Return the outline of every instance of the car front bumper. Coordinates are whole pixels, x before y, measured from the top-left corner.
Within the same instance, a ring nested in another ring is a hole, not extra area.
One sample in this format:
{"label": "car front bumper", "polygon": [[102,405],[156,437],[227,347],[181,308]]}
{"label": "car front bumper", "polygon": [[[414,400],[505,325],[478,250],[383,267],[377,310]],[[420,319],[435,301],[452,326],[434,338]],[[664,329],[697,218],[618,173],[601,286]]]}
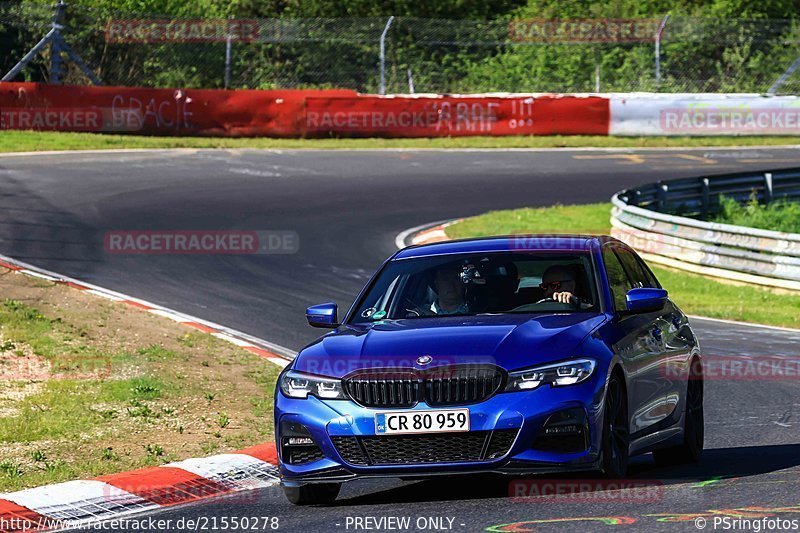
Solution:
{"label": "car front bumper", "polygon": [[[347,461],[332,439],[339,437],[375,437],[375,414],[383,409],[367,408],[347,400],[291,399],[276,391],[275,423],[282,482],[285,486],[316,482],[341,482],[363,477],[427,477],[445,474],[488,472],[506,474],[544,473],[595,469],[598,465],[601,443],[602,400],[605,382],[596,374],[587,381],[577,385],[555,388],[547,385],[531,391],[500,393],[480,403],[452,408],[468,407],[470,414],[470,432],[517,431],[514,441],[503,455],[492,459],[486,458],[455,462],[404,462],[400,464],[354,464]],[[553,449],[551,445],[543,449],[539,444],[545,426],[550,427],[554,419],[565,412],[580,413],[585,434],[585,445],[581,451]],[[286,425],[303,427],[322,453],[304,464],[288,464],[283,444]],[[448,409],[452,407],[432,407],[422,403],[408,410]]]}

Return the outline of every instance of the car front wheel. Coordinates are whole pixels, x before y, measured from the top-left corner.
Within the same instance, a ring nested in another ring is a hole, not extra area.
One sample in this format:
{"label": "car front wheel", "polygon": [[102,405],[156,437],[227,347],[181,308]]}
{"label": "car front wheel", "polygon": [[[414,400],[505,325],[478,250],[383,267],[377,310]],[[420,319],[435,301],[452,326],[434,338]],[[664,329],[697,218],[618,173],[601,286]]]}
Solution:
{"label": "car front wheel", "polygon": [[602,436],[602,457],[601,466],[603,474],[609,478],[621,478],[626,475],[628,462],[630,438],[628,420],[627,395],[621,378],[615,373],[610,377],[607,388],[605,402],[605,409]]}

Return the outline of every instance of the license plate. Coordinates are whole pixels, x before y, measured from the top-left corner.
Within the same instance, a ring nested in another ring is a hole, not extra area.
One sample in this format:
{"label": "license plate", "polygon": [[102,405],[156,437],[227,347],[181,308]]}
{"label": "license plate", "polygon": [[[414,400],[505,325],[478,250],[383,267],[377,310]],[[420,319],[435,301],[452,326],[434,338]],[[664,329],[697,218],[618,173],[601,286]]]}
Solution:
{"label": "license plate", "polygon": [[464,432],[470,430],[470,420],[469,409],[439,410],[411,411],[383,412],[375,414],[376,434],[407,434],[453,432]]}

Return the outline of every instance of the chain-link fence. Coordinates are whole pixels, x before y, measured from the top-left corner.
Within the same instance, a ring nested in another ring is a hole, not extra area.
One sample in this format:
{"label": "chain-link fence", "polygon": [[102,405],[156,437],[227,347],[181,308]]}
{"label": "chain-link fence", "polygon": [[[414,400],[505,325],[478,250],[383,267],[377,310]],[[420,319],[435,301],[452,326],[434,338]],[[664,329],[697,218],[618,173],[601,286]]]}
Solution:
{"label": "chain-link fence", "polygon": [[[647,19],[541,20],[443,20],[404,18],[277,19],[186,19],[107,12],[72,6],[67,9],[61,34],[105,85],[202,88],[349,88],[365,92],[380,92],[383,84],[387,93],[548,92],[766,92],[800,55],[800,26],[790,20],[747,20],[662,17]],[[51,29],[53,11],[43,6],[0,2],[0,69],[4,74]],[[50,49],[46,48],[15,78],[48,82],[50,75]],[[63,83],[88,84],[86,76],[71,64],[60,78]],[[787,76],[778,93],[800,93],[800,72]]]}

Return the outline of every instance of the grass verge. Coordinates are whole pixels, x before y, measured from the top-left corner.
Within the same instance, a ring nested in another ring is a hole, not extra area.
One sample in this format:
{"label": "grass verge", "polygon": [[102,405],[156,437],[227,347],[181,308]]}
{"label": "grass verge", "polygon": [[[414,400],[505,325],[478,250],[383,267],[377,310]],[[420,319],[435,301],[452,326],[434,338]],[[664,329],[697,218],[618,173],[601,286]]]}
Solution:
{"label": "grass verge", "polygon": [[791,233],[800,233],[800,203],[785,199],[779,199],[767,204],[760,204],[753,194],[750,200],[743,205],[732,198],[722,196],[720,200],[720,211],[713,220],[717,222]]}
{"label": "grass verge", "polygon": [[[800,295],[781,294],[751,286],[729,284],[682,271],[650,265],[663,286],[670,292],[670,297],[687,313],[701,316],[788,327],[800,328]],[[490,212],[446,227],[446,234],[452,238],[462,238],[506,234],[537,233],[575,233],[606,234],[610,232],[609,216],[611,207],[610,202],[584,205],[560,205],[544,208],[529,208]]]}
{"label": "grass verge", "polygon": [[0,492],[106,474],[237,449],[272,440],[271,413],[263,407],[272,403],[273,387],[280,368],[247,351],[203,333],[194,333],[177,323],[59,285],[0,269],[0,449]]}
{"label": "grass verge", "polygon": [[19,152],[53,150],[172,148],[210,148],[321,149],[428,148],[522,148],[633,147],[704,147],[790,145],[798,145],[798,138],[790,136],[771,137],[639,137],[577,136],[543,136],[471,137],[392,139],[375,138],[355,139],[283,139],[259,138],[183,137],[150,137],[146,136],[56,132],[6,131],[0,137],[0,152]]}

